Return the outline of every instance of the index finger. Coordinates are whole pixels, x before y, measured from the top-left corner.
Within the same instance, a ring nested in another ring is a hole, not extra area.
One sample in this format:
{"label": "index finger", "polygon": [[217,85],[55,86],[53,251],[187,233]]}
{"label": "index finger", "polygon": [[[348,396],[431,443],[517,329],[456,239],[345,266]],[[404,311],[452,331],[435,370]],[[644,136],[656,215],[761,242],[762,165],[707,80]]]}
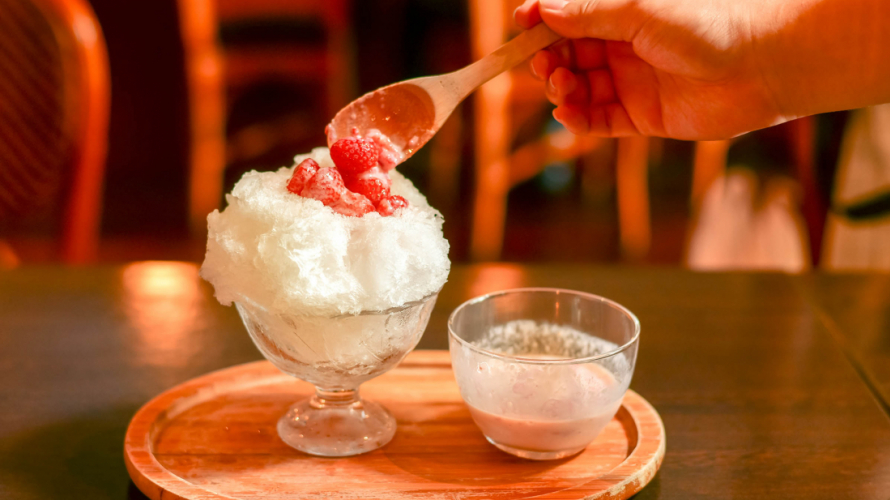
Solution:
{"label": "index finger", "polygon": [[523,4],[516,8],[514,12],[514,19],[517,25],[518,25],[524,29],[529,29],[538,24],[542,21],[538,0],[526,0]]}

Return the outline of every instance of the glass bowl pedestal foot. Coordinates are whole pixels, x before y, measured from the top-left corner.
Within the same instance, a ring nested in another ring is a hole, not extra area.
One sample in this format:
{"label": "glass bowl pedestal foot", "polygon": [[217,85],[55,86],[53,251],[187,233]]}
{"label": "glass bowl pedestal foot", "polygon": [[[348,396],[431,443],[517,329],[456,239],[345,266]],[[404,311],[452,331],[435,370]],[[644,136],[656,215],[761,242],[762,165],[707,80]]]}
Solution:
{"label": "glass bowl pedestal foot", "polygon": [[316,394],[291,406],[288,412],[278,421],[277,430],[282,440],[293,448],[312,455],[331,457],[351,456],[372,451],[385,445],[393,438],[396,428],[396,421],[389,411],[377,403],[363,401],[358,394],[358,390],[326,390],[316,387]]}
{"label": "glass bowl pedestal foot", "polygon": [[277,423],[278,434],[285,443],[308,454],[329,457],[343,457],[369,452],[383,446],[393,438],[397,426],[394,417],[379,404],[362,400],[358,389],[361,384],[394,368],[418,343],[426,327],[438,293],[433,293],[423,299],[383,311],[372,311],[328,317],[274,312],[244,297],[236,303],[236,307],[254,343],[265,357],[282,372],[315,385],[315,395],[293,405]]}

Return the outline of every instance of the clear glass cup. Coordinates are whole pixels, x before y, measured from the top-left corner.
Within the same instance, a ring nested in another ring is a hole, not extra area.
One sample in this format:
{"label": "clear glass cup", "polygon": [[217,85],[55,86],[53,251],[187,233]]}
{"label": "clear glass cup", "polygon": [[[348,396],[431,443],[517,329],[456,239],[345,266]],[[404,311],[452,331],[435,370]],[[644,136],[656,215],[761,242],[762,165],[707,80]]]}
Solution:
{"label": "clear glass cup", "polygon": [[474,420],[489,442],[503,451],[523,458],[540,460],[557,459],[577,454],[594,440],[616,413],[631,380],[635,364],[640,332],[640,322],[630,311],[615,302],[595,295],[571,290],[544,288],[527,288],[502,291],[472,299],[459,306],[450,316],[448,323],[452,364],[461,395],[468,406]]}
{"label": "clear glass cup", "polygon": [[427,325],[438,294],[432,294],[424,299],[384,311],[371,311],[358,314],[324,317],[273,313],[246,298],[236,301],[236,307],[251,337],[261,353],[281,371],[315,385],[314,395],[293,405],[277,424],[278,434],[285,443],[303,452],[319,456],[338,457],[360,454],[382,447],[394,437],[396,423],[390,412],[380,405],[362,400],[359,394],[360,384],[382,374],[396,366],[418,343]]}

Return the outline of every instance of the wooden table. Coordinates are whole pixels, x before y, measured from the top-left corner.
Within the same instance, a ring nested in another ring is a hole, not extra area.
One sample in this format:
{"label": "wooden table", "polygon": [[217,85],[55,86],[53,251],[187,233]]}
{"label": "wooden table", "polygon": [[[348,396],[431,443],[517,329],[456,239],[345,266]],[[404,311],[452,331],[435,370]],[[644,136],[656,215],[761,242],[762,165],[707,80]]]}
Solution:
{"label": "wooden table", "polygon": [[[887,499],[890,495],[890,417],[887,412],[890,393],[890,276],[792,276],[754,273],[700,274],[675,269],[635,269],[558,266],[483,265],[454,267],[420,348],[446,348],[446,315],[463,300],[489,291],[520,286],[560,286],[601,294],[625,304],[639,316],[643,327],[639,359],[632,387],[658,408],[667,429],[667,454],[659,475],[636,499],[734,498],[826,498]],[[145,498],[130,483],[122,460],[122,438],[130,417],[143,403],[166,388],[208,371],[260,358],[232,309],[219,306],[193,265],[177,263],[138,263],[122,267],[66,269],[57,267],[29,268],[0,274],[0,499]]]}
{"label": "wooden table", "polygon": [[816,314],[825,327],[834,337],[854,367],[877,396],[885,411],[890,415],[890,275],[885,274],[880,276],[868,275],[810,275],[800,281],[801,292],[813,305]]}

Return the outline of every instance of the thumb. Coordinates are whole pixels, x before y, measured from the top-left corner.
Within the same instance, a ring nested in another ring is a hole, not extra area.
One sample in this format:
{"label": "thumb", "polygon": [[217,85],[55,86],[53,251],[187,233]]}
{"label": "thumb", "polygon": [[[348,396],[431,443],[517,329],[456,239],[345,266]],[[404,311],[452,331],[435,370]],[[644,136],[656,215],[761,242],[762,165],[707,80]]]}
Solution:
{"label": "thumb", "polygon": [[554,32],[567,38],[595,38],[620,41],[631,41],[641,27],[647,16],[636,6],[634,0],[540,0],[539,5],[541,18]]}

